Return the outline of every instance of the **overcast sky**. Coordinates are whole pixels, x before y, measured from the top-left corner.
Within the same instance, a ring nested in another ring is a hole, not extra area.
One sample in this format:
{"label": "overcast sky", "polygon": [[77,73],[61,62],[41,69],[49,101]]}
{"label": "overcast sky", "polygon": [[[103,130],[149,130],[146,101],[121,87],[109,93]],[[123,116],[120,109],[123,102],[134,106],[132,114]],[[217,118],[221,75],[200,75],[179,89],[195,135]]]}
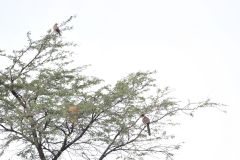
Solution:
{"label": "overcast sky", "polygon": [[173,89],[176,97],[183,101],[189,100],[197,101],[210,98],[214,101],[228,105],[228,113],[225,114],[217,110],[206,109],[201,111],[193,118],[182,118],[182,125],[176,128],[176,135],[179,140],[185,141],[184,145],[177,153],[174,160],[240,160],[239,148],[240,140],[239,122],[240,88],[240,62],[239,49],[240,37],[240,1],[234,0],[83,0],[41,0],[37,1],[29,0],[2,0],[0,7],[0,49],[4,49],[8,52],[14,49],[20,49],[24,44],[26,32],[31,31],[33,36],[37,38],[51,28],[55,22],[60,22],[72,15],[78,15],[73,21],[74,29],[69,33],[63,33],[63,37],[80,44],[76,49],[76,60],[79,65],[92,64],[88,71],[93,75],[106,80],[107,83],[111,83],[125,76],[129,73],[141,70],[157,70],[156,77],[160,86],[168,86]]}

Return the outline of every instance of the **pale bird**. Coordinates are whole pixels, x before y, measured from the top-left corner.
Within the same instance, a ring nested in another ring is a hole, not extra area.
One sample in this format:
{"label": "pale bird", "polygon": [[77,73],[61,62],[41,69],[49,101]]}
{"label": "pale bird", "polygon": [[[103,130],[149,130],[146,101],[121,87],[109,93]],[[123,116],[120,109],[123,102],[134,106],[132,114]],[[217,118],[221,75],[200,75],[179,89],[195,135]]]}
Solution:
{"label": "pale bird", "polygon": [[68,112],[70,117],[69,117],[71,122],[74,123],[77,121],[79,114],[80,110],[78,106],[72,105],[71,104],[68,108]]}

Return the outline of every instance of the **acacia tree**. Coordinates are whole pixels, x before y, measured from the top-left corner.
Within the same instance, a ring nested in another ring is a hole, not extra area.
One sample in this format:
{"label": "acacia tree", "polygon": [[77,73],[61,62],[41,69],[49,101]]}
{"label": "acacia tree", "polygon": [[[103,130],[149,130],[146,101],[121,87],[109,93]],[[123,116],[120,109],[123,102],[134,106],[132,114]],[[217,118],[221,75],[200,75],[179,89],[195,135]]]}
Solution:
{"label": "acacia tree", "polygon": [[[155,85],[154,72],[139,72],[130,74],[126,77],[116,82],[116,85],[105,85],[101,79],[84,75],[82,71],[85,67],[72,67],[68,64],[72,62],[69,58],[72,53],[68,48],[74,46],[74,43],[65,42],[63,38],[53,32],[49,31],[45,35],[38,40],[33,40],[29,32],[27,35],[28,45],[22,49],[9,54],[1,51],[2,58],[7,58],[9,63],[7,67],[0,72],[0,124],[1,132],[4,136],[4,142],[1,146],[2,154],[9,145],[19,142],[22,144],[17,155],[27,159],[56,160],[63,157],[64,153],[81,157],[81,159],[101,160],[110,155],[114,155],[116,159],[136,159],[145,155],[155,153],[163,155],[166,158],[172,158],[172,152],[181,146],[178,144],[170,144],[165,142],[173,136],[166,134],[165,126],[174,125],[171,118],[180,113],[191,115],[199,108],[206,107],[218,107],[218,104],[212,103],[208,100],[197,103],[189,103],[182,105],[169,96],[169,88],[160,89]],[[145,114],[151,119],[151,137],[147,134],[145,125],[140,121],[140,114]],[[69,23],[73,17],[71,17],[60,25],[62,32],[71,30]],[[71,113],[68,108],[72,105],[78,108],[77,112]]]}

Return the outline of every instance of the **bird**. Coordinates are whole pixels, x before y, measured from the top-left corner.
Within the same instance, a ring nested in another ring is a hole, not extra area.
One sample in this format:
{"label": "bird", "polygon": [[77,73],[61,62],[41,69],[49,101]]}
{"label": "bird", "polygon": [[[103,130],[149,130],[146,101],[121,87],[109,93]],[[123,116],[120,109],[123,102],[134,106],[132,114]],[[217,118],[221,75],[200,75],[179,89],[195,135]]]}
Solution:
{"label": "bird", "polygon": [[78,109],[80,108],[74,105],[70,105],[68,108],[68,112],[72,114],[78,114],[80,110]]}
{"label": "bird", "polygon": [[61,36],[61,32],[59,28],[57,23],[55,23],[53,27],[53,30]]}
{"label": "bird", "polygon": [[79,107],[75,105],[70,105],[68,108],[69,117],[71,122],[74,123],[78,120],[79,115],[80,111]]}
{"label": "bird", "polygon": [[147,127],[148,135],[150,136],[151,135],[150,128],[150,119],[146,116],[144,115],[146,114],[141,114],[142,120],[142,121]]}

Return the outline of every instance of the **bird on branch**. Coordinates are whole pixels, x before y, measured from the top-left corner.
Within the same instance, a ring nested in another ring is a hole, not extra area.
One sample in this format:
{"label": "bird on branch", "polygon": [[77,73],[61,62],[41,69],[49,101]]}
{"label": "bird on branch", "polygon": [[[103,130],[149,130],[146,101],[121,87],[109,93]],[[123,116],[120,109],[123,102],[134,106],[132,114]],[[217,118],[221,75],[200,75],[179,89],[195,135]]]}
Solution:
{"label": "bird on branch", "polygon": [[75,105],[70,105],[68,108],[68,112],[70,117],[70,121],[73,123],[75,123],[78,119],[78,118],[80,111],[79,107]]}
{"label": "bird on branch", "polygon": [[61,32],[59,28],[57,23],[55,23],[53,27],[53,30],[58,34],[61,36]]}
{"label": "bird on branch", "polygon": [[147,127],[148,135],[150,136],[151,135],[150,128],[150,119],[146,116],[144,115],[146,114],[142,114],[141,117],[142,117],[142,121]]}

